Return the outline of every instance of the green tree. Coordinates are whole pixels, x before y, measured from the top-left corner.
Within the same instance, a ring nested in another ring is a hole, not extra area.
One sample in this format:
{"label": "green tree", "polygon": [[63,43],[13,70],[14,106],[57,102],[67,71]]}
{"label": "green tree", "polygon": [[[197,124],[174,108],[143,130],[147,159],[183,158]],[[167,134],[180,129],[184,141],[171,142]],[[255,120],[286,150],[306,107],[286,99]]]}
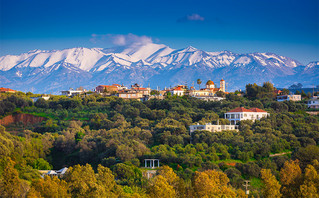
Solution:
{"label": "green tree", "polygon": [[165,178],[161,175],[159,175],[155,177],[151,183],[149,188],[148,189],[150,197],[161,198],[174,198],[176,194],[175,190],[174,190],[173,186],[169,185],[169,184]]}
{"label": "green tree", "polygon": [[121,159],[122,162],[125,162],[130,160],[134,158],[134,150],[130,147],[126,145],[121,145],[117,147],[116,152],[116,156],[120,159]]}
{"label": "green tree", "polygon": [[266,198],[278,198],[282,197],[282,194],[280,192],[281,185],[279,183],[276,179],[275,176],[273,176],[270,169],[262,169],[261,172],[261,177],[263,181],[264,185],[264,187],[262,191],[263,196]]}
{"label": "green tree", "polygon": [[66,175],[65,176],[65,182],[66,180],[69,186],[69,191],[72,195],[74,197],[96,197],[100,194],[99,190],[101,190],[98,185],[96,177],[91,165],[87,164],[85,166],[77,165],[73,166],[75,167],[70,167]]}
{"label": "green tree", "polygon": [[160,92],[156,90],[151,90],[150,94],[153,95],[160,95]]}
{"label": "green tree", "polygon": [[283,184],[282,190],[283,194],[288,197],[300,197],[299,191],[300,181],[301,183],[302,175],[301,170],[299,166],[299,160],[294,160],[296,161],[286,161],[283,168],[281,169],[280,174],[280,179],[282,186]]}
{"label": "green tree", "polygon": [[200,90],[200,86],[202,82],[201,79],[197,79],[197,83],[199,87],[199,91]]}
{"label": "green tree", "polygon": [[2,177],[2,178],[0,181],[0,191],[2,196],[5,197],[20,197],[22,194],[23,193],[21,187],[22,182],[21,181],[19,178],[19,174],[17,170],[14,167],[15,162],[13,161],[9,158],[8,158],[5,160],[6,164]]}
{"label": "green tree", "polygon": [[290,93],[291,92],[287,89],[285,87],[282,91],[282,95],[289,95]]}
{"label": "green tree", "polygon": [[195,197],[236,197],[236,192],[228,186],[227,185],[229,181],[228,177],[224,173],[216,171],[217,170],[209,170],[202,172],[197,172],[196,170],[192,183],[193,183],[194,193]]}
{"label": "green tree", "polygon": [[293,154],[293,159],[299,159],[300,161],[300,165],[302,169],[304,168],[314,160],[318,160],[319,162],[319,147],[318,147],[314,145],[310,145],[305,148],[301,148]]}
{"label": "green tree", "polygon": [[121,193],[121,191],[119,187],[117,185],[114,179],[114,175],[113,175],[111,170],[108,168],[101,165],[98,165],[97,181],[99,185],[100,191],[98,192],[100,192],[99,196],[102,197],[117,197],[117,195]]}
{"label": "green tree", "polygon": [[[33,180],[31,189],[32,188],[37,192],[43,197],[50,197],[54,198],[65,197],[71,197],[71,196],[68,192],[68,184],[63,180],[61,180],[56,177],[45,176],[45,178],[43,179]],[[33,189],[29,195],[29,197],[31,197],[31,193],[34,193]]]}

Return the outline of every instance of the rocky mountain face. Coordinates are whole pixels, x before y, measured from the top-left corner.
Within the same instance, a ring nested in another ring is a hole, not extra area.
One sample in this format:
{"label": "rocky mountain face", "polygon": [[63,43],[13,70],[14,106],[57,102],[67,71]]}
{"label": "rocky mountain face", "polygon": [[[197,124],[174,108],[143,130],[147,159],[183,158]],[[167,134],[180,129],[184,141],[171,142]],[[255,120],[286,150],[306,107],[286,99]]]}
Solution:
{"label": "rocky mountain face", "polygon": [[190,46],[184,49],[176,50],[161,44],[148,43],[143,45],[133,45],[126,47],[118,47],[105,49],[99,48],[77,48],[47,51],[35,50],[17,56],[13,55],[9,55],[0,57],[0,86],[13,88],[22,91],[29,91],[33,90],[36,93],[59,93],[59,91],[82,86],[87,89],[91,89],[101,84],[111,84],[115,83],[127,85],[137,83],[154,88],[158,86],[161,88],[172,86],[179,84],[185,84],[192,86],[199,77],[204,82],[210,79],[216,82],[223,78],[226,82],[228,91],[232,91],[238,89],[244,89],[246,84],[251,83],[255,83],[260,84],[267,81],[274,83],[276,87],[287,87],[293,83],[300,82],[305,86],[315,84],[319,84],[319,62],[312,62],[305,66],[293,59],[271,53],[260,53],[238,54],[229,51],[213,52],[207,52]]}

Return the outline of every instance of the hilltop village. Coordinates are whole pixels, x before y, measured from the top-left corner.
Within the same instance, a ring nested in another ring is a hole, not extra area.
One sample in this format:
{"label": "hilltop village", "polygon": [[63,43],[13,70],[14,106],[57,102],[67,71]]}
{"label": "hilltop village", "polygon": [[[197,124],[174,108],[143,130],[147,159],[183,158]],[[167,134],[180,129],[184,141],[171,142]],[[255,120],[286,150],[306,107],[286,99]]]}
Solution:
{"label": "hilltop village", "polygon": [[199,78],[196,86],[178,85],[160,90],[134,84],[128,87],[119,84],[99,85],[93,90],[88,91],[82,88],[61,91],[61,95],[25,93],[8,88],[0,88],[0,192],[2,197],[171,197],[318,197],[319,147],[319,117],[318,92],[307,93],[301,92],[290,93],[288,89],[277,89],[267,81],[261,86],[254,84],[247,84],[244,91],[227,92],[227,81],[221,79],[218,84],[210,80],[202,83]]}
{"label": "hilltop village", "polygon": [[[213,81],[209,80],[207,82],[205,85],[205,88],[203,88],[196,90],[194,86],[188,87],[185,85],[178,85],[172,88],[166,88],[163,90],[152,90],[148,87],[146,88],[142,87],[136,83],[129,88],[123,85],[118,84],[106,85],[101,85],[97,86],[93,92],[98,93],[105,96],[117,96],[124,99],[135,99],[139,100],[144,101],[154,98],[160,99],[164,99],[165,96],[172,96],[170,95],[182,96],[186,95],[205,100],[210,101],[216,101],[224,99],[222,98],[229,92],[226,92],[226,85],[225,81],[221,78],[218,89]],[[83,94],[87,92],[92,93],[92,91],[88,91],[82,88],[78,88],[74,90],[72,89],[64,91],[61,91],[62,95],[69,96],[73,96]]]}

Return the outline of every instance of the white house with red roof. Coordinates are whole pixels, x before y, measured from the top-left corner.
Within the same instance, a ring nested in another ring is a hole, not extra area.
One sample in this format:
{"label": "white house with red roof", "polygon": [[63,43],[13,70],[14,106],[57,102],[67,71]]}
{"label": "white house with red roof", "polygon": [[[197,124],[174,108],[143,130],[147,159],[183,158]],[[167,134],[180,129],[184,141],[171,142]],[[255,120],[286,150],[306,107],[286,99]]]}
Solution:
{"label": "white house with red roof", "polygon": [[18,91],[14,90],[13,90],[9,88],[5,88],[1,87],[0,89],[0,93],[14,93]]}
{"label": "white house with red roof", "polygon": [[183,96],[185,95],[185,92],[186,90],[183,85],[179,85],[169,91],[172,95]]}
{"label": "white house with red roof", "polygon": [[231,124],[238,124],[236,123],[242,120],[259,120],[262,118],[269,116],[270,114],[267,112],[258,108],[255,108],[247,109],[243,107],[238,107],[226,113],[225,114],[225,119],[227,119],[229,120]]}

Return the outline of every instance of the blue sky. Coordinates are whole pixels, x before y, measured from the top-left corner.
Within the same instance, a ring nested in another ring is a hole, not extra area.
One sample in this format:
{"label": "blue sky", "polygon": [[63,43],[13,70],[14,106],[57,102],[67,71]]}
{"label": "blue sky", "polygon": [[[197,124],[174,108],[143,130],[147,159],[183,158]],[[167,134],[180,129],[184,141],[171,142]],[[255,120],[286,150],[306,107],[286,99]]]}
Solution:
{"label": "blue sky", "polygon": [[[304,64],[319,60],[319,0],[230,0],[174,0],[117,0],[109,1],[91,0],[87,1],[75,0],[0,0],[0,55],[13,54],[18,54],[35,49],[51,50],[78,47],[101,47],[105,48],[114,46],[110,39],[102,39],[111,35],[133,35],[149,37],[156,43],[161,43],[177,49],[191,45],[197,48],[209,51],[229,50],[238,53],[263,52],[272,52],[293,58]],[[92,35],[97,35],[93,40]]]}

